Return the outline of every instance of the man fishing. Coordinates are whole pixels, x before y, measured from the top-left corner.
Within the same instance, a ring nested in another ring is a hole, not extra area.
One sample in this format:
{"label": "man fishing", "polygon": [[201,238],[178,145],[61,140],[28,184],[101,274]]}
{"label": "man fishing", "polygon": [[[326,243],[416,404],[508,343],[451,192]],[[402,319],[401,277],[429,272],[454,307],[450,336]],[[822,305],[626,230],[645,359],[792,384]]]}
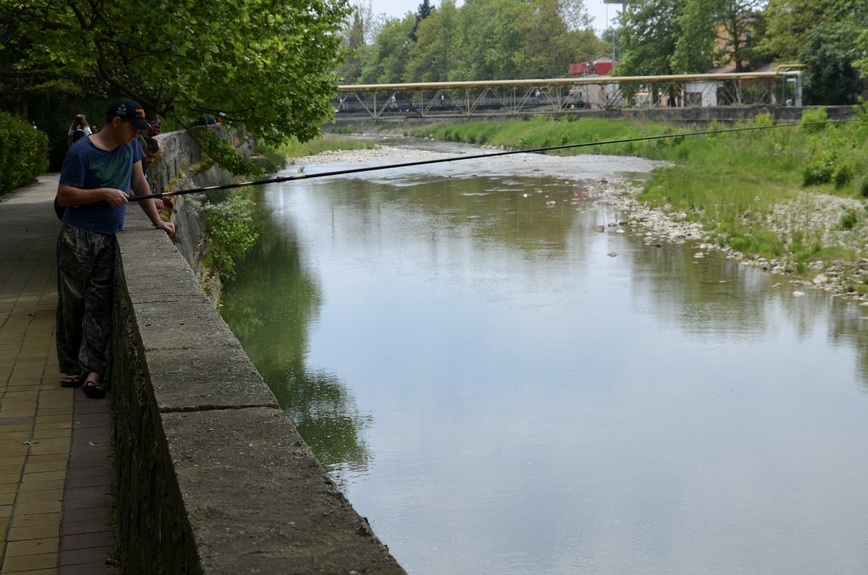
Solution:
{"label": "man fishing", "polygon": [[[113,306],[116,233],[122,229],[131,191],[138,195],[150,195],[150,190],[142,170],[143,151],[136,141],[139,130],[149,129],[143,108],[133,100],[119,99],[111,105],[106,114],[104,127],[97,133],[80,140],[73,145],[63,164],[57,194],[57,202],[65,208],[57,245],[58,277],[58,301],[56,321],[56,332],[59,367],[65,375],[60,384],[65,387],[83,387],[83,392],[90,398],[105,398],[104,378],[108,367],[107,350],[111,334],[111,315]],[[154,226],[171,236],[175,231],[172,223],[162,221],[152,198],[141,202],[142,208]]]}

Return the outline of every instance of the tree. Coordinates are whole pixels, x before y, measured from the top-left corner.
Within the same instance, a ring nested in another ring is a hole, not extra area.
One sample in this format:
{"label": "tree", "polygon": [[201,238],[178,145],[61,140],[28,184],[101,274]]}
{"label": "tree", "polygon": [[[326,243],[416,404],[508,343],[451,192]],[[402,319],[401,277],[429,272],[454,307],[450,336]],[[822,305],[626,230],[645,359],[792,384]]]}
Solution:
{"label": "tree", "polygon": [[417,32],[419,24],[433,13],[434,10],[431,6],[429,0],[424,0],[419,6],[416,13],[416,22],[410,34],[411,40],[415,43],[417,40]]}
{"label": "tree", "polygon": [[746,71],[757,59],[755,54],[756,38],[762,34],[762,20],[759,10],[761,0],[688,0],[680,13],[676,18],[676,26],[680,30],[672,60],[672,69],[679,73],[701,73],[712,67],[722,67],[733,65],[737,72]]}
{"label": "tree", "polygon": [[681,2],[677,0],[635,0],[627,4],[625,10],[618,16],[621,26],[619,43],[621,55],[615,70],[616,75],[662,75],[674,73],[671,56],[675,51],[681,30],[677,20],[680,15]]}
{"label": "tree", "polygon": [[419,23],[430,15],[435,10],[431,7],[431,3],[427,0],[423,0],[416,12],[416,24],[413,25],[413,28],[410,32],[410,39],[415,43],[417,39],[416,32],[419,28]]}
{"label": "tree", "polygon": [[795,61],[807,37],[808,32],[813,26],[826,21],[831,17],[828,0],[770,0],[764,12],[767,26],[766,34],[761,43],[761,47],[764,53],[771,58],[784,61]]}
{"label": "tree", "polygon": [[449,80],[486,80],[507,79],[517,77],[513,56],[521,44],[521,36],[516,25],[521,17],[521,6],[524,0],[467,0],[460,10],[456,51],[457,62]]}
{"label": "tree", "polygon": [[861,76],[864,79],[868,78],[868,28],[865,28],[860,34],[857,40],[856,48],[858,53],[862,56],[854,62],[854,66]]}
{"label": "tree", "polygon": [[862,0],[770,0],[765,12],[766,33],[759,47],[769,59],[787,62],[797,61],[807,65],[805,72],[805,102],[815,104],[845,104],[851,102],[862,89],[857,73],[860,55],[859,42],[868,28],[868,5]]}
{"label": "tree", "polygon": [[757,63],[758,57],[757,51],[758,39],[762,37],[764,30],[764,22],[760,9],[766,0],[719,0],[715,15],[719,23],[717,39],[717,65],[724,65],[729,62],[733,64],[736,72],[744,72]]}
{"label": "tree", "polygon": [[417,10],[417,15],[419,20],[423,20],[430,16],[434,10],[431,5],[429,0],[423,0],[419,6]]}
{"label": "tree", "polygon": [[717,36],[718,19],[715,15],[717,0],[689,0],[681,13],[677,16],[675,24],[680,31],[671,60],[672,70],[677,73],[701,73],[716,66],[715,43]]}
{"label": "tree", "polygon": [[515,23],[515,27],[521,40],[513,56],[513,60],[518,78],[553,78],[567,75],[574,54],[569,44],[568,28],[561,15],[561,7],[558,0],[534,0],[520,7],[520,16]]}
{"label": "tree", "polygon": [[569,31],[587,31],[592,29],[592,20],[587,11],[583,0],[558,0],[558,13]]}
{"label": "tree", "polygon": [[337,71],[341,84],[353,84],[358,82],[362,72],[364,53],[368,46],[368,40],[373,24],[373,16],[370,1],[366,4],[357,4],[353,5],[349,21],[343,33],[342,47],[343,51],[343,58]]}
{"label": "tree", "polygon": [[431,13],[429,17],[420,22],[417,32],[417,41],[411,50],[409,61],[406,68],[405,77],[408,82],[438,82],[447,81],[454,58],[454,44],[457,27],[458,10],[455,5],[455,0],[443,0],[440,9]]}
{"label": "tree", "polygon": [[804,96],[805,104],[810,105],[824,104],[829,105],[842,105],[855,104],[856,96],[861,92],[862,81],[856,68],[855,45],[860,33],[867,29],[850,20],[814,26],[807,36],[807,40],[799,55],[799,61],[807,65],[804,77]]}
{"label": "tree", "polygon": [[366,51],[363,64],[361,82],[366,84],[401,83],[405,78],[405,68],[409,59],[412,46],[410,34],[416,22],[415,15],[408,12],[403,19],[388,19],[380,31],[373,45]]}
{"label": "tree", "polygon": [[[22,4],[8,0],[0,0],[0,107],[27,116],[29,100],[50,91],[57,96],[75,95],[81,92],[82,86],[90,83],[85,79],[92,75],[82,63],[59,58],[46,47],[38,42],[39,38],[53,34],[55,26],[40,28],[36,5]],[[62,25],[72,25],[70,21]]]}
{"label": "tree", "polygon": [[[439,9],[432,9],[426,0],[421,3],[415,17],[415,25],[408,30],[409,43],[403,38],[407,20],[388,20],[370,48],[366,51],[363,81],[373,83],[407,81],[417,82],[481,80],[499,80],[517,78],[560,77],[565,75],[571,62],[583,59],[590,59],[609,49],[608,45],[597,38],[592,28],[582,0],[468,0],[458,9],[455,0],[443,0]],[[402,69],[405,57],[409,58]]]}
{"label": "tree", "polygon": [[570,38],[568,42],[572,53],[571,63],[577,62],[590,61],[604,54],[611,54],[612,48],[612,41],[602,39],[596,35],[595,31],[591,27],[583,30],[570,30],[568,34]]}
{"label": "tree", "polygon": [[242,121],[265,142],[281,142],[292,136],[305,141],[319,133],[319,126],[334,113],[329,100],[334,93],[341,40],[340,27],[348,12],[345,0],[227,0],[203,3],[196,0],[141,0],[134,6],[113,2],[83,3],[77,0],[2,0],[2,13],[29,22],[23,33],[31,50],[44,55],[43,59],[63,63],[62,78],[74,70],[90,70],[102,83],[96,96],[111,98],[123,95],[138,100],[150,111],[185,122],[200,116],[224,112],[227,118]]}

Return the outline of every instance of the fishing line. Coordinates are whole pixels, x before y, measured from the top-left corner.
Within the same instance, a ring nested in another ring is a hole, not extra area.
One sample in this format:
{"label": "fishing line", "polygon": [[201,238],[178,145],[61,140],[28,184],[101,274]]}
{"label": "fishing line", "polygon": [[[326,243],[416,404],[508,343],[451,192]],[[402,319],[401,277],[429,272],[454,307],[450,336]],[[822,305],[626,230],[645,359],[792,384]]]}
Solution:
{"label": "fishing line", "polygon": [[686,137],[771,129],[776,128],[837,123],[841,120],[828,120],[819,122],[776,124],[764,126],[753,126],[636,137],[584,143],[576,143],[525,149],[431,159],[391,164],[361,167],[313,173],[301,173],[275,178],[170,191],[155,194],[129,197],[129,201],[137,201],[168,196],[174,196],[260,185],[279,183],[298,180],[346,175],[366,172],[468,160],[491,158],[518,154],[541,153],[553,151],[605,145]]}

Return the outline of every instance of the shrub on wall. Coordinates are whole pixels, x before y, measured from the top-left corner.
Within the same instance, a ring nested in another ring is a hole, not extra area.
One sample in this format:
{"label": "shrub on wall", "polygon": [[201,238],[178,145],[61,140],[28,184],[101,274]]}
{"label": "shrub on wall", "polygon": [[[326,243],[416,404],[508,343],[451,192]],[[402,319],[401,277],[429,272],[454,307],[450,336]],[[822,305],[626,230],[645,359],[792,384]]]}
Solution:
{"label": "shrub on wall", "polygon": [[236,264],[241,262],[260,236],[254,212],[254,202],[247,197],[249,191],[235,190],[233,191],[218,191],[196,196],[186,196],[185,205],[195,214],[204,215],[204,232],[197,247],[201,263],[208,274],[217,273],[222,283],[234,278]]}
{"label": "shrub on wall", "polygon": [[47,170],[48,136],[43,132],[36,129],[24,118],[0,112],[0,194],[13,189],[33,182],[36,177]]}

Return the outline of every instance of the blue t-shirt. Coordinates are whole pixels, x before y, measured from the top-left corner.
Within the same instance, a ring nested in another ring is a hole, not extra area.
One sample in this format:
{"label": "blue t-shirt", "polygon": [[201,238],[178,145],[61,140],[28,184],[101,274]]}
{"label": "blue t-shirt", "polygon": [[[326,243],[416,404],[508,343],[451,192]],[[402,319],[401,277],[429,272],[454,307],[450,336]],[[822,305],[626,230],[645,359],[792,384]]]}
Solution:
{"label": "blue t-shirt", "polygon": [[[100,150],[86,137],[76,142],[69,151],[63,164],[59,182],[61,184],[84,189],[113,188],[121,190],[129,196],[131,191],[131,177],[134,164],[143,158],[144,154],[136,139],[131,145],[121,145],[111,151]],[[103,234],[114,234],[122,229],[127,205],[114,207],[103,201],[92,204],[66,207],[62,222]]]}

